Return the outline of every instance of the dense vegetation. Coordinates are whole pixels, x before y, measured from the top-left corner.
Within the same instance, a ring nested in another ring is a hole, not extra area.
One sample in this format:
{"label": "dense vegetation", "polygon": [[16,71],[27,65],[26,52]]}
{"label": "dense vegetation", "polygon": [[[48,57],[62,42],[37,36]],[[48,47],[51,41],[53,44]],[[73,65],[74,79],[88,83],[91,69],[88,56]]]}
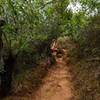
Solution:
{"label": "dense vegetation", "polygon": [[[20,74],[20,73],[24,73],[24,71],[29,69],[35,67],[40,64],[40,61],[46,58],[47,59],[48,57],[52,57],[50,48],[53,40],[57,40],[58,37],[63,37],[62,41],[67,37],[72,41],[74,45],[73,46],[69,51],[69,56],[72,57],[71,61],[69,62],[73,63],[74,61],[73,60],[77,61],[76,59],[80,60],[80,59],[89,57],[93,57],[87,60],[100,61],[100,32],[100,1],[98,0],[76,0],[63,0],[1,0],[0,3],[0,37],[2,34],[3,47],[3,51],[4,67],[0,66],[1,87],[3,87],[4,95],[8,92],[11,87],[11,83],[12,84],[14,80],[16,84],[16,80],[21,81],[24,79],[19,79],[17,78],[20,78],[16,76]],[[82,100],[90,100],[88,97],[87,98]],[[76,5],[79,5],[79,8],[77,9]],[[68,44],[67,42],[65,43],[64,41],[64,44]],[[1,88],[0,93],[0,95],[2,90]]]}

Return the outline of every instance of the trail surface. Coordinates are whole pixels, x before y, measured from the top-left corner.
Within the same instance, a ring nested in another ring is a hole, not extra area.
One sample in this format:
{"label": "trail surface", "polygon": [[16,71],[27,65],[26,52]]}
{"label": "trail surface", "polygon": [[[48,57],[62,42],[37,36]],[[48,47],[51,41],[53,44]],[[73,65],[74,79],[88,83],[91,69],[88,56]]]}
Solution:
{"label": "trail surface", "polygon": [[[42,83],[38,89],[39,90],[34,91],[33,89],[31,93],[28,94],[30,95],[18,96],[12,96],[2,99],[5,100],[73,100],[73,85],[71,81],[72,77],[71,79],[71,75],[69,71],[69,67],[67,66],[65,61],[63,59],[63,55],[66,55],[66,50],[63,50],[63,53],[58,50],[60,49],[55,48],[55,46],[53,47],[52,45],[52,50],[54,50],[52,54],[55,58],[56,59],[56,63],[50,66],[51,68],[48,69],[48,72],[46,76],[42,79]],[[22,91],[23,93],[26,91]]]}
{"label": "trail surface", "polygon": [[35,100],[71,100],[72,98],[73,93],[72,92],[73,86],[71,82],[70,83],[71,76],[69,72],[68,68],[66,64],[63,60],[61,56],[60,58],[56,57],[56,52],[54,52],[53,55],[55,56],[56,60],[57,63],[55,65],[51,66],[51,68],[48,73],[47,75],[43,80],[43,84],[37,91],[35,95]]}

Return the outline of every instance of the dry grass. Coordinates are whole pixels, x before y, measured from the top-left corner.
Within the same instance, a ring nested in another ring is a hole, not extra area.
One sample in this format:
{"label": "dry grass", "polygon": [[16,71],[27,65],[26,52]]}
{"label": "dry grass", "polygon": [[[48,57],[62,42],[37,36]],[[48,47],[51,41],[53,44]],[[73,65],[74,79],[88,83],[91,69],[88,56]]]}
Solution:
{"label": "dry grass", "polygon": [[[96,58],[93,56],[84,57],[82,58],[83,57],[79,58],[77,56],[77,52],[75,51],[76,49],[74,48],[74,52],[71,53],[70,51],[68,55],[67,53],[67,57],[69,54],[69,61],[68,59],[66,63],[70,66],[70,72],[72,72],[73,76],[74,86],[76,91],[75,94],[75,99],[73,100],[100,100],[100,61],[98,60],[87,60],[89,59]],[[99,55],[95,55],[98,57],[99,57]],[[65,57],[64,59],[66,60]]]}

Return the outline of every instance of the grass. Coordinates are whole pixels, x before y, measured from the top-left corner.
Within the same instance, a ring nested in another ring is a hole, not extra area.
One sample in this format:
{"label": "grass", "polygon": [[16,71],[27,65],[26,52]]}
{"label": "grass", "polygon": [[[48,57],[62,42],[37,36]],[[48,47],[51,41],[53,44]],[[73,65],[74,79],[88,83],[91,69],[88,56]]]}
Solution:
{"label": "grass", "polygon": [[[99,58],[100,56],[100,49],[94,48],[94,49],[89,47],[89,49],[90,50],[86,52],[83,52],[79,49],[81,48],[76,48],[76,44],[74,43],[70,40],[64,40],[67,41],[63,44],[65,44],[64,46],[66,47],[63,47],[67,50],[67,54],[62,58],[66,61],[66,63],[70,68],[70,72],[72,73],[73,79],[72,77],[72,81],[74,84],[74,89],[75,91],[74,96],[74,100],[100,100],[100,61],[98,60],[89,60],[87,59]],[[90,51],[92,51],[93,49],[93,53],[89,52]],[[83,48],[84,50],[87,48]],[[80,57],[78,56],[79,54],[80,56]]]}
{"label": "grass", "polygon": [[[73,55],[69,56],[69,60],[68,60],[67,64],[69,64],[71,71],[73,75],[73,80],[75,84],[75,100],[100,100],[100,62],[98,61],[90,61],[86,60],[89,58],[87,56],[87,58],[83,58],[79,59],[75,56],[77,55],[75,54],[72,56]],[[93,56],[89,57],[90,58],[93,58],[91,57]]]}

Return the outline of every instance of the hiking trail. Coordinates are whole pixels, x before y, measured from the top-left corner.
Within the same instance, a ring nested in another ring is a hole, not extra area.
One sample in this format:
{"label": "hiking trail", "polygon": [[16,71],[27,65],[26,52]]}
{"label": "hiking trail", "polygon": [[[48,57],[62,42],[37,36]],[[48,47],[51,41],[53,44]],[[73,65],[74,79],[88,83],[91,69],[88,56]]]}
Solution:
{"label": "hiking trail", "polygon": [[[55,48],[56,43],[55,45],[54,43],[51,49],[53,50],[52,54],[55,58],[56,59],[56,63],[51,65],[46,75],[42,80],[42,83],[36,91],[32,90],[30,94],[29,92],[29,96],[25,95],[21,97],[22,96],[12,96],[6,99],[2,99],[5,100],[73,100],[73,85],[71,81],[72,80],[72,76],[69,70],[69,68],[66,63],[64,59],[63,61],[63,56],[66,55],[67,51],[64,49]],[[23,93],[26,91],[22,91]]]}
{"label": "hiking trail", "polygon": [[47,75],[43,80],[43,85],[36,91],[35,98],[34,100],[71,100],[73,96],[73,86],[70,80],[71,80],[71,75],[69,71],[69,69],[65,62],[64,60],[63,62],[62,54],[59,54],[58,58],[57,56],[57,52],[53,52],[53,56],[55,56],[56,62],[56,64],[52,66]]}

